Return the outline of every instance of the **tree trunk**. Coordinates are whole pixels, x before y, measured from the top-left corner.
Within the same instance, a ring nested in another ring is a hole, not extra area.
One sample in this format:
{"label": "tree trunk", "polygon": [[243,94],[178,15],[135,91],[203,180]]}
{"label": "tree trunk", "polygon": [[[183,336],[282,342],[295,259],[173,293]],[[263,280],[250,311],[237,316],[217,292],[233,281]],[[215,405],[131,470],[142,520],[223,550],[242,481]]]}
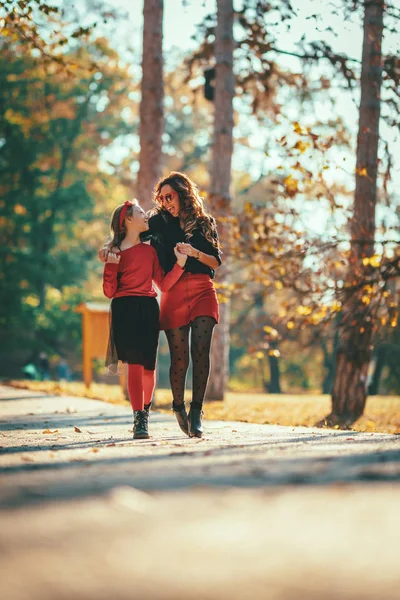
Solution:
{"label": "tree trunk", "polygon": [[269,360],[270,374],[270,381],[268,387],[268,392],[272,394],[281,394],[280,379],[280,374],[279,357],[272,355],[267,356]]}
{"label": "tree trunk", "polygon": [[164,130],[164,117],[163,100],[164,96],[163,75],[162,35],[163,13],[163,0],[144,0],[144,9],[142,73],[139,134],[140,141],[139,170],[137,180],[137,195],[142,207],[147,210],[153,206],[153,189],[162,172],[162,137]]}
{"label": "tree trunk", "polygon": [[364,2],[364,33],[362,59],[361,94],[357,151],[356,184],[353,216],[351,222],[351,249],[349,274],[347,279],[348,293],[344,303],[342,320],[340,326],[340,340],[336,360],[336,370],[332,393],[332,413],[326,418],[329,424],[351,424],[363,414],[366,402],[368,368],[371,357],[371,349],[373,322],[368,303],[363,303],[362,297],[364,293],[360,285],[370,267],[363,264],[363,258],[370,256],[374,253],[375,217],[377,190],[377,176],[380,106],[380,92],[382,77],[382,57],[381,48],[383,29],[384,0],[369,1]]}
{"label": "tree trunk", "polygon": [[368,389],[368,395],[377,395],[379,390],[379,386],[382,373],[385,366],[387,349],[386,345],[381,345],[383,346],[378,347],[376,351],[375,364],[373,372],[370,383]]}
{"label": "tree trunk", "polygon": [[[338,329],[336,329],[334,335],[332,343],[332,349],[330,352],[326,341],[323,339],[321,339],[321,348],[324,356],[323,365],[326,370],[326,373],[322,385],[322,394],[331,394],[335,375],[335,363],[338,345],[339,343],[339,334]],[[340,321],[336,324],[339,325]]]}
{"label": "tree trunk", "polygon": [[[218,18],[215,43],[216,67],[214,121],[214,128],[210,175],[210,204],[218,222],[220,236],[223,249],[223,265],[217,269],[217,282],[227,283],[228,275],[228,242],[229,238],[228,223],[220,218],[229,215],[230,203],[231,166],[233,148],[233,106],[234,86],[233,63],[233,0],[217,0]],[[207,394],[207,399],[223,400],[229,376],[229,336],[230,304],[228,300],[220,303],[220,322],[214,333],[211,358],[211,371]]]}

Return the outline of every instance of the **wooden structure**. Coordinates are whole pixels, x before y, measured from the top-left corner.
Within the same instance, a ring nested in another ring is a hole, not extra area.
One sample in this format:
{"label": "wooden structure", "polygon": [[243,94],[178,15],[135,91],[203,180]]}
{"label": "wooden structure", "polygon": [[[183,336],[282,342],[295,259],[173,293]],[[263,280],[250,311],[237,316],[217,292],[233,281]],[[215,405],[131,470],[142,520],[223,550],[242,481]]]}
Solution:
{"label": "wooden structure", "polygon": [[[86,387],[89,388],[93,378],[93,367],[92,363],[93,359],[105,359],[107,349],[109,334],[109,304],[89,302],[78,305],[76,311],[82,314],[82,337],[83,359],[83,376]],[[126,389],[126,381],[125,368],[121,367],[120,381],[124,394]]]}

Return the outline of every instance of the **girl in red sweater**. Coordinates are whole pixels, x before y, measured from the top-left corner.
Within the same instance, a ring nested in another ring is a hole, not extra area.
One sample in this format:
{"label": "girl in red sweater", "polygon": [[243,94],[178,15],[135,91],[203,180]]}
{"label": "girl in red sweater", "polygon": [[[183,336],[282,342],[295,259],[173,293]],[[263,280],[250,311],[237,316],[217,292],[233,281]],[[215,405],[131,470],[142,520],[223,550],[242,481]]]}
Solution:
{"label": "girl in red sweater", "polygon": [[103,282],[103,290],[106,297],[111,298],[111,314],[110,335],[107,353],[106,364],[111,372],[116,372],[118,361],[128,364],[128,391],[134,415],[134,424],[133,435],[134,439],[148,439],[148,419],[151,401],[155,385],[155,367],[160,327],[159,308],[153,283],[162,291],[169,291],[182,275],[187,257],[175,248],[176,263],[171,271],[166,275],[160,265],[155,248],[140,241],[140,234],[148,230],[148,220],[145,213],[135,200],[116,207],[111,219],[112,243],[104,269]]}

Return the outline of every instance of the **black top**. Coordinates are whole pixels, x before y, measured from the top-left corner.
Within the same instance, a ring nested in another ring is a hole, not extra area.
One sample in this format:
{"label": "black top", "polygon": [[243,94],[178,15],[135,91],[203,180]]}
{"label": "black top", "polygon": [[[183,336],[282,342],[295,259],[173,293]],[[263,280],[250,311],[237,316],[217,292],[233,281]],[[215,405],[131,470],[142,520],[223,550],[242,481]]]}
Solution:
{"label": "black top", "polygon": [[[193,230],[191,238],[187,239],[185,234],[180,225],[179,217],[174,217],[166,211],[162,211],[152,216],[149,220],[149,230],[141,234],[141,241],[151,240],[151,245],[155,248],[161,265],[166,273],[172,269],[176,261],[174,250],[175,245],[180,242],[190,243],[196,249],[206,254],[214,256],[221,265],[221,259],[220,254],[217,248],[207,240],[200,228]],[[215,273],[213,269],[203,264],[195,258],[188,256],[185,266],[185,271],[195,274],[206,274],[213,278]],[[218,239],[217,231],[215,226],[215,239]]]}

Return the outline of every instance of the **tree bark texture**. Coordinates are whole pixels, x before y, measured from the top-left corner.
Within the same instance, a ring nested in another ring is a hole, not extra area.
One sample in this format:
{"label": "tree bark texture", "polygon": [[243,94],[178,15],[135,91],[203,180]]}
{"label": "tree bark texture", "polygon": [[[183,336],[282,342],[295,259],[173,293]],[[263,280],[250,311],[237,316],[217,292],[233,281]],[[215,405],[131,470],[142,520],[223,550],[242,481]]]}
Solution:
{"label": "tree bark texture", "polygon": [[[217,23],[215,44],[216,68],[214,107],[214,126],[210,173],[210,203],[213,213],[217,218],[223,253],[223,265],[217,269],[216,283],[226,283],[228,279],[229,249],[229,220],[223,220],[229,218],[230,202],[231,166],[233,147],[233,103],[234,89],[233,56],[234,45],[233,32],[233,0],[217,0]],[[229,332],[230,304],[228,300],[220,303],[220,324],[215,328],[211,358],[211,371],[207,394],[207,399],[222,400],[226,389],[229,373]]]}
{"label": "tree bark texture", "polygon": [[363,290],[360,283],[368,272],[369,266],[363,264],[363,259],[374,254],[375,225],[380,107],[380,94],[382,78],[382,53],[381,49],[383,30],[384,0],[365,0],[364,5],[364,29],[361,82],[361,93],[357,147],[356,183],[353,216],[351,220],[351,245],[350,266],[347,282],[348,293],[344,303],[342,320],[340,326],[340,339],[336,359],[336,368],[332,394],[332,412],[326,420],[337,423],[352,423],[363,414],[367,395],[367,377],[370,360],[373,328],[373,320],[369,304],[363,302]]}
{"label": "tree bark texture", "polygon": [[144,0],[144,8],[142,73],[139,133],[140,142],[139,169],[137,180],[137,195],[142,207],[147,210],[153,206],[153,189],[162,172],[162,137],[164,130],[164,116],[163,101],[164,97],[163,74],[162,26],[163,22],[163,0]]}

